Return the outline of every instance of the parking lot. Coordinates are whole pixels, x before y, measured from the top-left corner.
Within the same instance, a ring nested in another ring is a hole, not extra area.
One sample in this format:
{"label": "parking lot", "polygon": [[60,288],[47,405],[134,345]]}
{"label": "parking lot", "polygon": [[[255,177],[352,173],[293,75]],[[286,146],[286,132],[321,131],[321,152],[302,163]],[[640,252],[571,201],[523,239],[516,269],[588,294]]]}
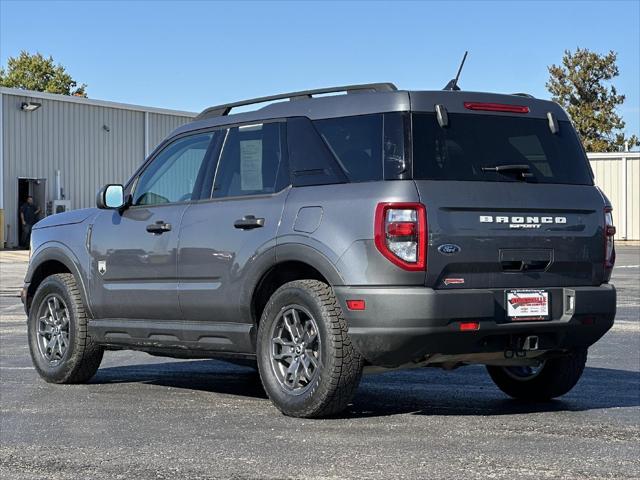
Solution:
{"label": "parking lot", "polygon": [[640,246],[619,246],[613,281],[618,290],[618,312],[615,327],[591,349],[585,375],[574,390],[561,399],[540,406],[509,400],[495,387],[482,367],[468,367],[449,372],[426,368],[365,377],[349,410],[338,419],[304,420],[284,417],[269,403],[254,370],[211,360],[180,361],[134,352],[108,352],[95,378],[88,385],[50,385],[41,380],[32,367],[27,346],[25,316],[17,295],[26,265],[25,254],[1,251],[0,391],[2,416],[0,430],[0,477],[4,479],[149,478],[427,478],[431,479],[470,478],[640,478]]}

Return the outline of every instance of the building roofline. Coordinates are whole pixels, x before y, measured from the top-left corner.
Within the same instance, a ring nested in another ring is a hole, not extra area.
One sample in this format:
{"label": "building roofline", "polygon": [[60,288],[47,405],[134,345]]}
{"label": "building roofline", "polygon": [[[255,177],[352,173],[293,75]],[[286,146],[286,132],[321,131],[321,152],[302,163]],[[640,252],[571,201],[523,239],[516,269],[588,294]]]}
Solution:
{"label": "building roofline", "polygon": [[169,115],[180,116],[191,118],[195,118],[199,113],[193,112],[185,111],[143,106],[102,100],[92,99],[81,97],[57,94],[27,90],[4,87],[0,87],[0,94],[10,95],[64,102],[111,108]]}
{"label": "building roofline", "polygon": [[587,157],[591,160],[603,160],[607,159],[612,160],[621,160],[622,158],[626,158],[630,160],[635,159],[640,159],[640,152],[636,151],[634,152],[628,152],[620,151],[618,152],[587,152]]}

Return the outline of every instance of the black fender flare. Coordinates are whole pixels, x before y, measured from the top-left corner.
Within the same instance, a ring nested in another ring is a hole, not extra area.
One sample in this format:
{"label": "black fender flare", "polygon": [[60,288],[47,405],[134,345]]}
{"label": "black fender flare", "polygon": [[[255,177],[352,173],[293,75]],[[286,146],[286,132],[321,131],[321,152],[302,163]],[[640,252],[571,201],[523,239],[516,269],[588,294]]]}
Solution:
{"label": "black fender flare", "polygon": [[35,286],[31,286],[33,276],[40,266],[49,261],[56,261],[64,265],[74,276],[79,286],[82,298],[90,316],[92,316],[91,307],[88,298],[85,279],[82,273],[82,266],[79,260],[72,250],[63,244],[58,242],[52,241],[44,244],[33,253],[30,259],[29,264],[25,278],[25,284],[29,284],[29,290],[31,294],[35,293]]}
{"label": "black fender flare", "polygon": [[251,314],[251,306],[254,295],[265,275],[280,264],[291,261],[304,263],[317,270],[328,282],[331,286],[344,285],[343,280],[338,270],[329,258],[313,247],[299,243],[291,243],[273,247],[252,261],[251,269],[244,278],[251,279],[241,286],[240,302],[241,318],[249,318]]}
{"label": "black fender flare", "polygon": [[332,286],[344,285],[344,281],[337,267],[330,259],[330,258],[312,246],[301,243],[288,243],[276,246],[276,264],[283,263],[287,261],[299,261],[307,264],[319,271],[328,282]]}

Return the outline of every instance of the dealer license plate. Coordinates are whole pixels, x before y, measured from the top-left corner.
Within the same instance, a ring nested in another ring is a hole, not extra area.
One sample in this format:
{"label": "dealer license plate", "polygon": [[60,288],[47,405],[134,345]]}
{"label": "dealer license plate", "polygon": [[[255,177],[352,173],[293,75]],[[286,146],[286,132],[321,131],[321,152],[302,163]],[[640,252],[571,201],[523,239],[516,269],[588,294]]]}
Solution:
{"label": "dealer license plate", "polygon": [[507,316],[514,321],[537,320],[546,320],[549,316],[549,295],[547,291],[541,290],[510,290],[506,292],[506,302]]}

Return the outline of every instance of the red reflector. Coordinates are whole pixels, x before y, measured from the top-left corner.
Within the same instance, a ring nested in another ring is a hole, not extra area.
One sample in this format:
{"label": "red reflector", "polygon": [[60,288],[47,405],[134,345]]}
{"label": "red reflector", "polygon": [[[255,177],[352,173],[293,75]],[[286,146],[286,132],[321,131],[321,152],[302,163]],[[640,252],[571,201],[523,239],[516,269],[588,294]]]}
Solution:
{"label": "red reflector", "polygon": [[522,113],[529,113],[529,106],[514,105],[493,103],[471,102],[464,102],[464,108],[471,110],[494,111],[499,112]]}
{"label": "red reflector", "polygon": [[365,310],[366,308],[365,300],[347,300],[346,303],[349,310]]}
{"label": "red reflector", "polygon": [[466,331],[479,330],[480,326],[479,322],[461,322],[459,326],[460,331]]}
{"label": "red reflector", "polygon": [[413,222],[393,222],[388,224],[387,230],[388,235],[393,236],[413,236],[416,231],[416,224]]}
{"label": "red reflector", "polygon": [[593,317],[585,317],[581,319],[581,323],[584,325],[594,325],[595,323],[595,318]]}

